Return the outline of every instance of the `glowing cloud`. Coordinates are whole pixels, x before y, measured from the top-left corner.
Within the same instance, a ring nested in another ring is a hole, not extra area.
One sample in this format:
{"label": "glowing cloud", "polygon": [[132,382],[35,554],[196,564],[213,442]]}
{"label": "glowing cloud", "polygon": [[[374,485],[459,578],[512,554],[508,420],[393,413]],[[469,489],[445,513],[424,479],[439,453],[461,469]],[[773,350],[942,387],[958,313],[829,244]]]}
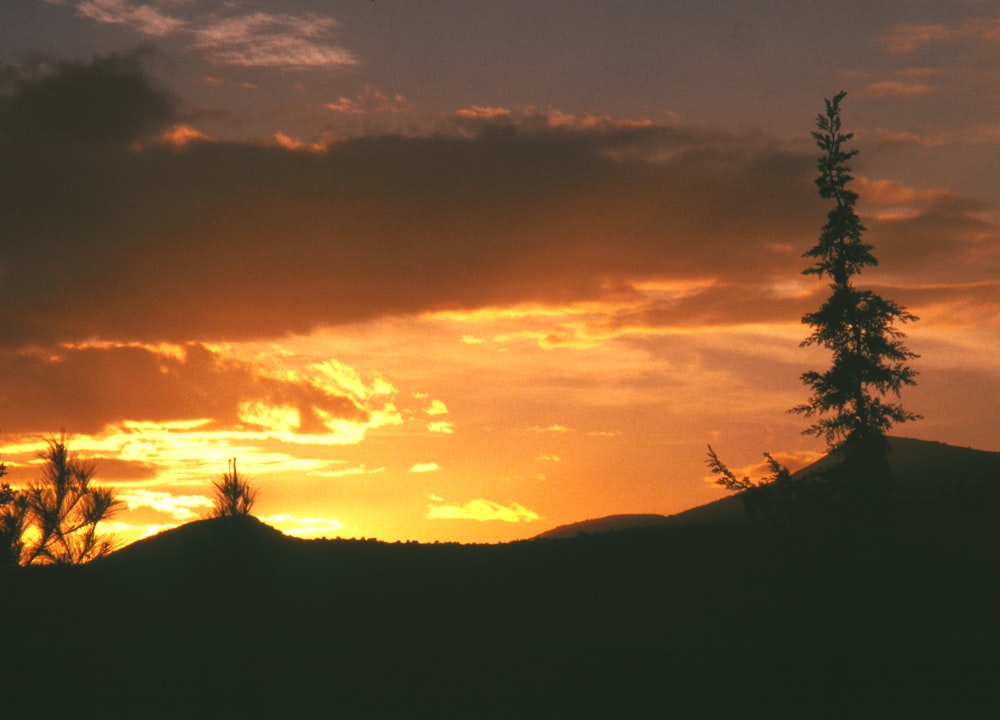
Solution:
{"label": "glowing cloud", "polygon": [[562,434],[572,432],[572,430],[565,426],[557,424],[546,426],[533,426],[528,429],[528,432],[533,433],[549,433]]}
{"label": "glowing cloud", "polygon": [[118,498],[124,502],[130,511],[142,508],[147,508],[170,515],[179,522],[187,522],[198,518],[202,513],[195,513],[196,509],[209,509],[213,507],[213,500],[200,495],[176,495],[166,492],[160,492],[140,489],[119,493]]}
{"label": "glowing cloud", "polygon": [[301,424],[299,412],[296,407],[284,405],[273,406],[261,401],[245,402],[240,405],[238,417],[242,422],[261,427],[267,430],[277,432],[292,432],[298,429]]}
{"label": "glowing cloud", "polygon": [[425,408],[424,412],[429,415],[435,416],[448,414],[448,409],[445,403],[439,400],[433,400],[429,407]]}
{"label": "glowing cloud", "polygon": [[428,424],[427,428],[429,432],[449,435],[455,433],[455,427],[453,423],[446,421],[436,421]]}
{"label": "glowing cloud", "polygon": [[341,96],[337,101],[326,104],[326,108],[337,113],[349,115],[359,115],[379,113],[388,113],[392,114],[405,112],[410,108],[410,104],[402,94],[396,93],[390,97],[378,89],[367,85],[364,90],[353,97]]}
{"label": "glowing cloud", "polygon": [[373,469],[368,469],[363,463],[359,466],[351,467],[340,470],[319,470],[308,473],[311,475],[322,477],[345,477],[361,475],[376,474],[382,473],[387,469],[384,467],[380,467]]}
{"label": "glowing cloud", "polygon": [[176,124],[169,130],[162,134],[161,139],[164,144],[170,145],[175,147],[184,148],[194,142],[204,142],[211,141],[212,138],[198,130],[186,124]]}
{"label": "glowing cloud", "polygon": [[300,518],[286,514],[279,514],[259,518],[264,522],[277,528],[287,535],[302,538],[319,538],[334,534],[344,527],[339,520],[332,518]]}
{"label": "glowing cloud", "polygon": [[428,462],[426,463],[417,463],[410,467],[409,472],[414,473],[429,473],[438,471],[440,468],[436,462]]}
{"label": "glowing cloud", "polygon": [[511,116],[510,111],[504,108],[499,107],[479,106],[471,106],[473,107],[460,109],[456,112],[456,116],[463,119],[486,120],[493,120],[499,118],[507,119]]}
{"label": "glowing cloud", "polygon": [[276,132],[273,136],[274,143],[278,146],[284,149],[295,152],[303,152],[322,153],[327,150],[325,145],[318,143],[307,143],[299,141],[281,132]]}
{"label": "glowing cloud", "polygon": [[[461,506],[445,504],[437,504],[429,505],[426,519],[431,520],[473,520],[481,522],[494,521],[500,521],[512,523],[531,522],[543,519],[538,514],[516,502],[512,502],[505,506],[496,502],[484,499],[474,499]],[[428,498],[437,503],[443,502],[439,496],[429,494]]]}

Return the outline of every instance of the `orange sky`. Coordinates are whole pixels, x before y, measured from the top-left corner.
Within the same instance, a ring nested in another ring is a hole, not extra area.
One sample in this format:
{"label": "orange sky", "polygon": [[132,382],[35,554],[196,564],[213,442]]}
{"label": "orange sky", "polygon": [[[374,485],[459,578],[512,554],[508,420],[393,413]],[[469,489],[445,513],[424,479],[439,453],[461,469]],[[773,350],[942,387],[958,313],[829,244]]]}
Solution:
{"label": "orange sky", "polygon": [[[124,542],[208,514],[210,485],[232,457],[261,490],[256,514],[289,534],[494,543],[531,536],[556,525],[614,513],[673,513],[719,497],[703,463],[708,442],[735,469],[752,468],[767,450],[794,468],[819,456],[823,444],[801,435],[803,419],[785,412],[808,397],[799,374],[827,365],[823,352],[798,347],[809,330],[798,320],[824,299],[824,284],[800,274],[826,214],[813,183],[816,151],[808,134],[824,98],[845,87],[844,119],[855,135],[858,207],[881,265],[859,280],[921,317],[905,328],[920,376],[902,403],[926,418],[897,433],[996,451],[1000,344],[998,129],[981,108],[996,106],[998,7],[870,10],[866,23],[850,26],[852,52],[831,65],[806,49],[834,42],[821,9],[785,17],[779,2],[749,20],[736,2],[719,5],[726,20],[649,5],[601,26],[586,2],[574,23],[540,12],[531,23],[561,23],[559,55],[539,37],[518,36],[535,73],[494,55],[487,24],[468,26],[482,37],[482,64],[472,79],[427,50],[430,37],[462,38],[452,17],[412,18],[410,35],[397,34],[407,9],[390,1],[329,17],[292,3],[269,15],[267,3],[189,3],[211,34],[174,15],[176,2],[26,3],[0,10],[0,25],[25,29],[0,63],[0,450],[14,484],[32,480],[45,438],[66,428],[72,449],[97,462],[97,479],[116,485],[127,507],[110,525]],[[632,37],[595,56],[588,31],[626,32]],[[751,23],[787,53],[780,60],[736,30]],[[678,27],[674,57],[647,54],[668,52],[644,33]],[[518,22],[520,4],[499,2],[494,29]],[[631,69],[667,62],[676,72],[646,73],[641,93]],[[575,58],[585,72],[556,76],[557,57]],[[56,59],[33,63],[30,42]],[[394,52],[379,41],[394,32]],[[782,34],[791,22],[805,35]]]}

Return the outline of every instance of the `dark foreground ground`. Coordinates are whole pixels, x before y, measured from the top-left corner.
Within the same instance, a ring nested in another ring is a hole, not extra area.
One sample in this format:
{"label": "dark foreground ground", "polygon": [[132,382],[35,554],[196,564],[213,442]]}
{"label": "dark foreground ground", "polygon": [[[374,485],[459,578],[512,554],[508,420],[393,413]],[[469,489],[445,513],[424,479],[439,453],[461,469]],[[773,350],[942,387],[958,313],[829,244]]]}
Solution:
{"label": "dark foreground ground", "polygon": [[359,541],[303,541],[287,538],[252,519],[201,521],[132,546],[88,567],[31,569],[5,577],[0,612],[0,717],[384,717],[399,718],[648,717],[996,717],[1000,695],[1000,533],[993,493],[906,510],[885,523],[864,529],[654,528],[496,546],[404,545]]}

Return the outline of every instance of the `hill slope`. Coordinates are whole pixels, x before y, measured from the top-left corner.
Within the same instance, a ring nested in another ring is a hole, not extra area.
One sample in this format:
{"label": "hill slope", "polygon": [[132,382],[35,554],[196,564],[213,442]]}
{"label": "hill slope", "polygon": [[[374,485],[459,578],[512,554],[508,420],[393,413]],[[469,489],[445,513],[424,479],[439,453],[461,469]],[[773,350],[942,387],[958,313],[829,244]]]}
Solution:
{"label": "hill slope", "polygon": [[[1000,487],[1000,453],[953,446],[938,442],[892,437],[890,441],[890,465],[897,483],[897,494],[900,499],[909,502],[932,501],[962,492],[964,488],[982,483],[995,483]],[[539,538],[570,538],[582,533],[604,532],[639,527],[721,525],[746,522],[747,518],[742,502],[736,495],[727,495],[718,500],[670,516],[654,515],[615,515],[557,527],[540,534]],[[825,457],[793,474],[793,478],[801,479],[830,465],[830,457]]]}
{"label": "hill slope", "polygon": [[[1000,671],[1000,595],[994,579],[1000,538],[994,495],[971,494],[972,502],[928,503],[935,511],[918,521],[842,533],[766,531],[741,523],[637,528],[556,542],[540,540],[493,546],[392,544],[369,541],[307,541],[287,537],[250,517],[201,521],[156,536],[85,567],[28,569],[5,578],[0,603],[5,652],[0,655],[4,711],[53,717],[286,717],[307,713],[351,718],[729,716],[740,714],[795,717],[916,716],[954,716],[956,707],[986,711],[1000,700],[995,678]],[[922,469],[942,449],[920,444],[905,448]]]}

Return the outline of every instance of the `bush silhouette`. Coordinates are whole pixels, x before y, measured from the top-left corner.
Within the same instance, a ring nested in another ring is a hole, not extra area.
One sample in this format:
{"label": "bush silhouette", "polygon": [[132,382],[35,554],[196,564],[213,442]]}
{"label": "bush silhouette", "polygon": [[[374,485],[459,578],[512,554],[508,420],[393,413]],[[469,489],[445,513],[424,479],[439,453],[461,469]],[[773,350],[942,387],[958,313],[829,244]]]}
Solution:
{"label": "bush silhouette", "polygon": [[774,525],[783,523],[790,519],[788,514],[794,510],[789,507],[795,493],[789,470],[772,457],[771,453],[764,453],[770,472],[768,476],[758,481],[752,481],[748,475],[739,479],[718,456],[709,444],[706,463],[717,478],[715,483],[731,491],[739,493],[745,509],[751,521]]}
{"label": "bush silhouette", "polygon": [[[18,565],[20,561],[23,544],[22,540],[26,510],[25,496],[13,489],[10,485],[3,483],[0,487],[0,571]],[[6,475],[6,465],[0,461],[0,479]]]}
{"label": "bush silhouette", "polygon": [[229,462],[227,471],[218,479],[212,482],[215,493],[212,517],[245,516],[249,514],[259,495],[259,490],[251,486],[247,480],[238,473],[236,458],[232,458]]}

